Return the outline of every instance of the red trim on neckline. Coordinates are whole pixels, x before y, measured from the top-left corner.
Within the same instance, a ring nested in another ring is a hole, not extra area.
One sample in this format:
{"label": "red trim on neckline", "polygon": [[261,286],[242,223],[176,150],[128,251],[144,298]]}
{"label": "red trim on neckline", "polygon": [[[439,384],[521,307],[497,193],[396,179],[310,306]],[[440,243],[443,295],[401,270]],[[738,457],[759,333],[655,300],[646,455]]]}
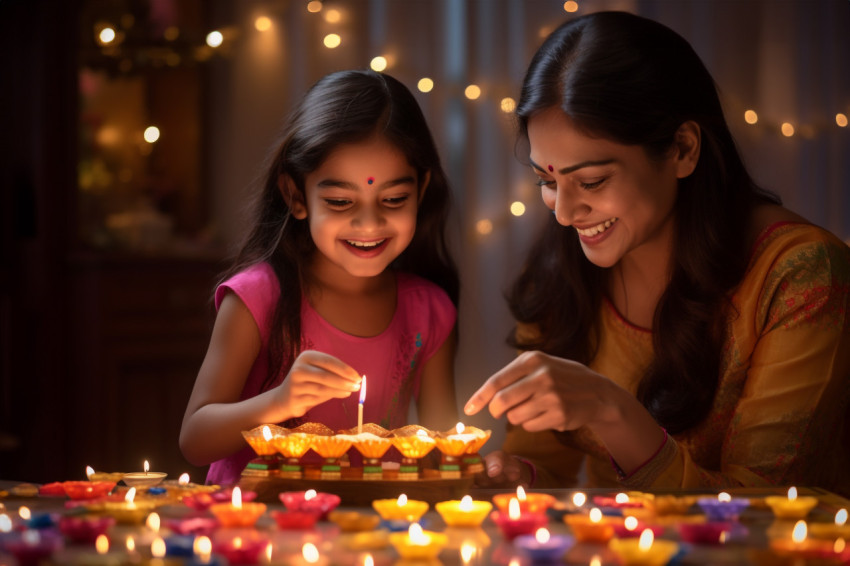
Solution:
{"label": "red trim on neckline", "polygon": [[607,303],[609,307],[612,311],[617,319],[621,321],[623,324],[632,329],[641,332],[652,334],[652,329],[645,328],[634,324],[624,318],[622,314],[618,310],[611,300],[607,295],[603,295],[603,300]]}

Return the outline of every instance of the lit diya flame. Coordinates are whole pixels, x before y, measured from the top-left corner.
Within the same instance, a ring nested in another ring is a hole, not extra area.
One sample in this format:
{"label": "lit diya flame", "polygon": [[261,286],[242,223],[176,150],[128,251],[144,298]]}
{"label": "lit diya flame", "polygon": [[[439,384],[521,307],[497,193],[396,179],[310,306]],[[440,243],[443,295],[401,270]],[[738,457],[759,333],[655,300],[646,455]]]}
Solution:
{"label": "lit diya flame", "polygon": [[834,521],[836,526],[841,526],[845,525],[848,519],[848,513],[847,509],[843,508],[837,511],[835,517]]}
{"label": "lit diya flame", "polygon": [[302,547],[302,556],[307,563],[314,564],[318,562],[320,557],[318,549],[313,543],[307,542]]}
{"label": "lit diya flame", "polygon": [[202,563],[210,561],[212,549],[212,544],[210,538],[206,536],[198,536],[193,543],[193,552],[199,559]]}
{"label": "lit diya flame", "polygon": [[178,479],[178,485],[183,486],[187,486],[190,482],[190,477],[188,473],[182,473]]}
{"label": "lit diya flame", "polygon": [[95,548],[98,554],[103,555],[107,553],[109,549],[109,542],[108,537],[104,534],[99,534],[96,539],[95,544]]}
{"label": "lit diya flame", "polygon": [[461,499],[459,506],[460,511],[467,512],[471,512],[473,508],[473,502],[471,496],[467,495]]}
{"label": "lit diya flame", "polygon": [[262,435],[265,441],[269,442],[272,438],[271,428],[267,425],[262,426]]}
{"label": "lit diya flame", "polygon": [[402,494],[398,497],[397,502],[397,506],[402,507],[406,505],[408,500],[406,494]]}
{"label": "lit diya flame", "polygon": [[511,520],[517,520],[521,517],[519,500],[516,498],[511,498],[509,502],[508,509],[508,515]]}
{"label": "lit diya flame", "polygon": [[149,472],[150,468],[149,462],[146,460],[145,459],[143,466],[143,470],[146,475]]}
{"label": "lit diya flame", "polygon": [[653,544],[654,540],[654,535],[652,530],[647,528],[641,534],[639,538],[638,547],[641,551],[646,552],[650,550]]}
{"label": "lit diya flame", "polygon": [[517,489],[517,499],[522,502],[526,501],[527,497],[525,491],[522,486],[518,486]]}
{"label": "lit diya flame", "polygon": [[233,488],[231,501],[234,508],[238,509],[242,509],[242,501],[241,488],[237,486]]}
{"label": "lit diya flame", "polygon": [[363,566],[374,566],[374,559],[371,554],[367,554],[364,559],[363,564]]}
{"label": "lit diya flame", "polygon": [[419,523],[412,523],[409,528],[408,532],[409,540],[410,544],[420,546],[424,546],[428,545],[430,541],[430,537],[424,534],[422,527]]}
{"label": "lit diya flame", "polygon": [[161,519],[157,512],[153,512],[149,514],[146,520],[146,526],[154,532],[157,533],[160,531]]}
{"label": "lit diya flame", "polygon": [[151,553],[154,558],[158,558],[160,559],[164,557],[166,553],[166,545],[164,539],[158,536],[152,541],[151,548]]}
{"label": "lit diya flame", "polygon": [[136,492],[136,488],[135,487],[131,487],[127,492],[124,499],[126,503],[128,503],[130,507],[134,506],[134,500]]}
{"label": "lit diya flame", "polygon": [[618,493],[615,497],[615,502],[618,504],[625,504],[629,503],[629,496],[625,493],[620,492],[622,493]]}
{"label": "lit diya flame", "polygon": [[801,544],[806,540],[807,536],[807,525],[804,520],[800,520],[796,522],[792,532],[792,541],[796,544]]}
{"label": "lit diya flame", "polygon": [[87,479],[91,481],[92,476],[95,474],[95,470],[90,466],[86,466],[86,471],[85,471]]}
{"label": "lit diya flame", "polygon": [[590,510],[589,514],[589,518],[592,523],[597,523],[601,522],[603,515],[599,508],[594,507]]}
{"label": "lit diya flame", "polygon": [[125,542],[125,545],[127,552],[132,554],[135,550],[136,546],[134,537],[131,535],[129,536],[128,536]]}
{"label": "lit diya flame", "polygon": [[540,544],[545,544],[549,542],[550,538],[550,534],[547,528],[541,527],[535,533],[535,540]]}
{"label": "lit diya flame", "polygon": [[26,506],[21,506],[18,511],[20,518],[25,521],[29,521],[31,518],[31,513],[30,509]]}
{"label": "lit diya flame", "polygon": [[458,434],[462,434],[465,429],[465,425],[461,422],[458,422],[455,428],[456,428],[456,433]]}
{"label": "lit diya flame", "polygon": [[5,533],[11,532],[12,528],[12,520],[7,514],[3,513],[4,514],[0,514],[0,532]]}
{"label": "lit diya flame", "polygon": [[317,491],[314,489],[310,489],[305,492],[304,497],[304,501],[309,501],[317,497]]}
{"label": "lit diya flame", "polygon": [[600,556],[598,555],[593,555],[589,563],[589,566],[602,566],[602,562]]}
{"label": "lit diya flame", "polygon": [[841,554],[845,551],[846,547],[846,541],[842,538],[837,538],[833,546],[833,552],[836,554]]}
{"label": "lit diya flame", "polygon": [[461,558],[464,564],[469,564],[475,556],[477,552],[477,547],[465,541],[461,547],[460,552]]}
{"label": "lit diya flame", "polygon": [[798,495],[796,487],[793,486],[789,488],[787,495],[789,501],[793,501],[796,500]]}
{"label": "lit diya flame", "polygon": [[633,531],[637,528],[638,524],[638,519],[633,516],[629,516],[624,519],[624,525],[625,529],[629,531]]}
{"label": "lit diya flame", "polygon": [[720,492],[718,495],[718,501],[723,502],[731,502],[731,498],[732,499],[730,494],[726,492]]}
{"label": "lit diya flame", "polygon": [[271,542],[270,542],[266,545],[264,553],[266,560],[267,564],[272,562],[273,552],[273,546]]}
{"label": "lit diya flame", "polygon": [[587,500],[587,496],[582,492],[577,492],[573,495],[572,500],[573,504],[577,507],[581,507],[585,504]]}

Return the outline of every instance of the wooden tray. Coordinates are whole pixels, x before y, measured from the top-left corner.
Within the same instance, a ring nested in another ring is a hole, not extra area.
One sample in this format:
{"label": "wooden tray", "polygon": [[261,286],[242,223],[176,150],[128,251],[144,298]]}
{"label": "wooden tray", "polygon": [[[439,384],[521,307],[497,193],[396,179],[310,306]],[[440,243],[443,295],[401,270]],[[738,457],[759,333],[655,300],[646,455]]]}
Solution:
{"label": "wooden tray", "polygon": [[303,491],[309,489],[338,495],[341,499],[341,506],[370,507],[373,500],[395,498],[404,493],[409,499],[425,501],[432,505],[440,501],[458,499],[469,493],[473,483],[473,477],[454,479],[382,480],[344,479],[325,480],[321,479],[291,479],[276,477],[264,477],[242,476],[239,482],[240,489],[253,491],[257,493],[256,501],[268,503],[281,503],[278,494],[285,491]]}

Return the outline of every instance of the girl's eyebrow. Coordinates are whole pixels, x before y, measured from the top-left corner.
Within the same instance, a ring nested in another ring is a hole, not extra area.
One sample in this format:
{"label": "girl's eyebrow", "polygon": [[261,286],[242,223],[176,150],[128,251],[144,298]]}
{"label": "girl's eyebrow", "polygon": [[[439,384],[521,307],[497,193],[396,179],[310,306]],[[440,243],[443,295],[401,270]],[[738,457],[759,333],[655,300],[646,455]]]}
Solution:
{"label": "girl's eyebrow", "polygon": [[[355,183],[331,178],[321,180],[317,184],[317,188],[338,188],[350,190],[357,190],[359,186]],[[400,185],[407,184],[415,184],[415,180],[413,176],[407,175],[383,183],[380,187],[383,188],[389,188]]]}
{"label": "girl's eyebrow", "polygon": [[[615,162],[617,160],[613,159],[599,160],[595,161],[591,160],[586,161],[559,169],[558,173],[562,175],[570,173],[585,167],[594,166],[607,165]],[[546,173],[546,170],[542,167],[536,164],[533,160],[529,159],[531,166],[541,172]]]}

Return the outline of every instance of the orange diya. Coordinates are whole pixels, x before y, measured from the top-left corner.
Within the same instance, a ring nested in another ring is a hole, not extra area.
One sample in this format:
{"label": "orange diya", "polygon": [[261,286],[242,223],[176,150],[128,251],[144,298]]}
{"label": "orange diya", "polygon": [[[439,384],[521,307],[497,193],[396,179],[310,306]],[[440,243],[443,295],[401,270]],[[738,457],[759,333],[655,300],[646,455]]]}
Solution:
{"label": "orange diya", "polygon": [[310,435],[304,432],[297,432],[283,428],[280,434],[273,434],[271,441],[276,451],[283,455],[284,461],[280,466],[280,477],[291,479],[301,479],[303,475],[303,469],[301,465],[300,460],[310,448],[311,439]]}
{"label": "orange diya", "polygon": [[428,430],[418,425],[407,425],[393,431],[391,439],[394,446],[398,449],[402,456],[398,477],[400,479],[419,479],[420,469],[420,460],[434,449],[436,444]]}
{"label": "orange diya", "polygon": [[209,509],[223,527],[253,527],[258,519],[266,512],[266,504],[255,502],[242,502],[241,490],[238,486],[233,488],[232,493],[232,501],[229,503],[217,503],[210,506]]}
{"label": "orange diya", "polygon": [[474,426],[467,425],[464,430],[464,433],[473,435],[474,439],[467,445],[466,451],[462,459],[462,474],[468,476],[483,472],[484,468],[483,459],[479,453],[481,449],[491,436],[491,430],[483,430]]}
{"label": "orange diya", "polygon": [[388,430],[374,423],[366,423],[361,426],[341,431],[340,436],[350,439],[354,448],[360,452],[363,458],[362,480],[379,480],[383,478],[383,472],[381,460],[392,445]]}
{"label": "orange diya", "polygon": [[477,435],[470,433],[465,433],[465,425],[459,422],[452,431],[443,432],[439,432],[433,437],[437,448],[441,453],[441,462],[439,466],[441,477],[448,479],[461,478],[461,460],[471,443],[477,439]]}
{"label": "orange diya", "polygon": [[247,431],[242,431],[243,437],[259,457],[249,461],[243,471],[243,475],[269,476],[278,474],[280,465],[280,456],[273,442],[274,437],[283,434],[285,429],[274,424],[259,426]]}
{"label": "orange diya", "polygon": [[347,452],[352,445],[352,441],[344,435],[317,435],[311,435],[310,447],[324,459],[321,468],[320,479],[341,479],[341,469],[340,460]]}
{"label": "orange diya", "polygon": [[587,514],[581,513],[564,515],[563,520],[571,529],[577,542],[602,543],[607,543],[614,535],[614,526],[612,520],[604,516],[599,508],[594,507]]}

